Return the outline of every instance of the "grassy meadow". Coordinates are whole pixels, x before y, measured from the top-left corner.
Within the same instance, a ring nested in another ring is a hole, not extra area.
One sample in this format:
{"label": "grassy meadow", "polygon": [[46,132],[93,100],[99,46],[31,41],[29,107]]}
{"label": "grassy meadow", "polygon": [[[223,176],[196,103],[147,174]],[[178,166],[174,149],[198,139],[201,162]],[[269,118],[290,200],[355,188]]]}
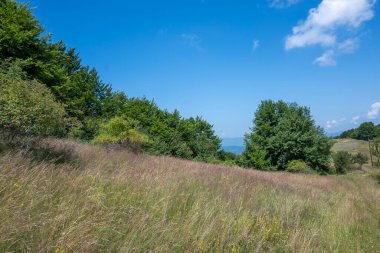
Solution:
{"label": "grassy meadow", "polygon": [[269,172],[233,168],[166,157],[156,157],[119,150],[110,151],[103,148],[71,141],[44,140],[40,145],[53,152],[45,159],[35,153],[22,151],[5,152],[0,157],[0,252],[380,252],[380,186],[369,173],[353,173],[342,176],[324,176]]}
{"label": "grassy meadow", "polygon": [[341,151],[345,151],[350,153],[353,154],[361,153],[367,155],[368,157],[370,156],[369,152],[369,148],[368,141],[357,140],[353,139],[336,139],[332,149],[333,152]]}

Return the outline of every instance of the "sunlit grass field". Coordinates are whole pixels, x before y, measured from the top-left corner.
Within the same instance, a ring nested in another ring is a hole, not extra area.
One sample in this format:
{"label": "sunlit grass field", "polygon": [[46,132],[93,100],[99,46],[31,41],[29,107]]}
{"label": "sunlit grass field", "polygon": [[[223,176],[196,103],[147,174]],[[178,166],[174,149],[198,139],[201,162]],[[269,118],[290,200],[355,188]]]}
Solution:
{"label": "sunlit grass field", "polygon": [[28,152],[8,151],[0,155],[0,252],[223,252],[380,252],[380,185],[367,173],[356,173],[343,176],[324,176],[266,172],[225,167],[166,157],[156,157],[117,150],[109,151],[102,148],[70,141],[44,140],[43,145],[61,155],[54,158],[44,159]]}
{"label": "sunlit grass field", "polygon": [[369,157],[370,155],[369,150],[369,146],[367,141],[358,140],[352,139],[336,139],[334,144],[332,148],[332,151],[336,152],[337,151],[345,151],[350,153],[353,154],[361,153],[366,155]]}

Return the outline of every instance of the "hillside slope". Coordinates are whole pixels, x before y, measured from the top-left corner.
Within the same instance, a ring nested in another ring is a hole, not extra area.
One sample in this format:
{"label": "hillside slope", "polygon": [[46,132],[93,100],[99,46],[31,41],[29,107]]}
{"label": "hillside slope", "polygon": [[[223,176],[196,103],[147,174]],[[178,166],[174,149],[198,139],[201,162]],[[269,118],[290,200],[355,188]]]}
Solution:
{"label": "hillside slope", "polygon": [[369,155],[369,149],[368,142],[366,141],[351,139],[336,139],[334,144],[332,148],[332,151],[336,152],[339,151],[346,151],[353,154],[362,153],[367,155],[368,157]]}
{"label": "hillside slope", "polygon": [[[332,149],[333,152],[344,151],[354,154],[361,153],[367,155],[368,159],[370,157],[369,146],[367,141],[358,140],[352,139],[336,139]],[[362,168],[366,171],[370,171],[373,169],[370,165],[370,159],[369,159],[367,164]],[[373,155],[373,161],[377,161],[377,157]]]}
{"label": "hillside slope", "polygon": [[0,155],[0,252],[298,252],[380,252],[380,186],[365,174],[334,176],[299,175],[238,169],[165,157],[155,157],[130,153],[123,151],[108,151],[101,148],[69,141],[48,140],[41,144],[50,155],[50,160],[42,160],[40,153],[11,153]]}

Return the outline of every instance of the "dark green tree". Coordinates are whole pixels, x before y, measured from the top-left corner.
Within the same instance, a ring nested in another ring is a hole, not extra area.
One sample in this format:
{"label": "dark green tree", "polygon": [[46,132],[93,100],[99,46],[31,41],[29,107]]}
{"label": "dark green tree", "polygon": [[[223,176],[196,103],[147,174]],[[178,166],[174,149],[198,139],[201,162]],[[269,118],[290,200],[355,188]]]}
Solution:
{"label": "dark green tree", "polygon": [[81,123],[82,129],[76,129],[74,136],[88,139],[93,137],[97,129],[97,125],[104,119],[109,119],[117,115],[126,100],[118,94],[113,94],[110,86],[101,81],[96,70],[82,65],[78,55],[74,49],[67,48],[65,44],[61,41],[56,43],[51,43],[51,35],[45,35],[45,31],[33,14],[31,9],[28,4],[20,3],[10,0],[5,0],[0,2],[0,67],[3,69],[9,69],[13,66],[17,65],[21,70],[23,79],[36,80],[50,88],[53,93],[59,101],[64,104],[67,112],[70,117],[77,118]]}
{"label": "dark green tree", "polygon": [[242,156],[242,165],[262,169],[267,169],[284,170],[289,162],[293,160],[300,160],[304,161],[312,168],[321,172],[328,172],[331,142],[325,135],[323,130],[317,126],[311,116],[309,108],[300,106],[295,103],[286,103],[282,101],[276,102],[269,100],[261,103],[255,114],[253,131],[245,136],[246,149]]}
{"label": "dark green tree", "polygon": [[364,122],[358,127],[357,132],[357,139],[362,140],[372,140],[375,136],[376,138],[376,128],[373,122]]}
{"label": "dark green tree", "polygon": [[221,140],[216,136],[214,131],[213,126],[200,117],[190,118],[184,121],[185,129],[182,129],[183,140],[187,143],[191,150],[194,158],[202,161],[206,161],[210,158],[218,156],[217,153],[220,148]]}
{"label": "dark green tree", "polygon": [[358,137],[358,130],[356,129],[351,129],[346,131],[345,131],[338,137],[341,138],[346,138],[357,139]]}

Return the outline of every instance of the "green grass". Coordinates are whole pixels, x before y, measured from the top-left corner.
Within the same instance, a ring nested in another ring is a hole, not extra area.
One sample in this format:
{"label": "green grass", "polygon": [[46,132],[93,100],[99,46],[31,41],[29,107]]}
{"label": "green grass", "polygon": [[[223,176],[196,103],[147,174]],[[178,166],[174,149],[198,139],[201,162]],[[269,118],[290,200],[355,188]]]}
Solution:
{"label": "green grass", "polygon": [[58,154],[60,150],[71,150],[73,156],[80,160],[81,167],[70,161],[63,163],[34,159],[32,155],[18,152],[2,154],[0,161],[0,252],[295,252],[380,252],[380,186],[368,174],[351,174],[344,176],[323,176],[265,172],[232,168],[165,157],[155,157],[119,151],[108,152],[101,148],[74,142],[50,140],[46,141]]}

